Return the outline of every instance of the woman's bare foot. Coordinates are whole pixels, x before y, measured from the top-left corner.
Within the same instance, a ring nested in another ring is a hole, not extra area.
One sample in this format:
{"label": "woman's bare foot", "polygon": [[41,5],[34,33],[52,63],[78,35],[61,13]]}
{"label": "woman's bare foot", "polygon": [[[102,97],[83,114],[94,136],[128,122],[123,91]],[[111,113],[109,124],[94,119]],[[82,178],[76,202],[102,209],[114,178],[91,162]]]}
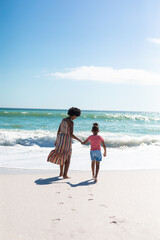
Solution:
{"label": "woman's bare foot", "polygon": [[94,180],[95,184],[97,181],[97,177],[95,177]]}
{"label": "woman's bare foot", "polygon": [[60,173],[59,177],[63,177],[63,173]]}
{"label": "woman's bare foot", "polygon": [[63,175],[64,180],[65,179],[69,179],[71,177],[66,176],[68,175]]}

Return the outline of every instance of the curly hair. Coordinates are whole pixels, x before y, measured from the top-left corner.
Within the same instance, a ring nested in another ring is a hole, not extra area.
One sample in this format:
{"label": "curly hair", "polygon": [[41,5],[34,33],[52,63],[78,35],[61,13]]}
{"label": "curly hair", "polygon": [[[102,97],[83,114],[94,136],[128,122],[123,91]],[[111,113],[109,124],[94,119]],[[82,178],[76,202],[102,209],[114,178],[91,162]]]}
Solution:
{"label": "curly hair", "polygon": [[77,108],[73,107],[68,110],[68,115],[71,116],[75,116],[79,117],[81,114],[81,110]]}

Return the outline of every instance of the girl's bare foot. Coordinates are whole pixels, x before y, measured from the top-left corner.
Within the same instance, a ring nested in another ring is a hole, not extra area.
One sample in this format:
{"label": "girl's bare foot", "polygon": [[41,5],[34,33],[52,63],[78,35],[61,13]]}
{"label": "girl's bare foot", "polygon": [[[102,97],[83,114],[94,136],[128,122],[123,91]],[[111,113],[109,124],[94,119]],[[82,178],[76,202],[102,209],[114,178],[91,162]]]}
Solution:
{"label": "girl's bare foot", "polygon": [[59,177],[63,177],[63,173],[60,173]]}
{"label": "girl's bare foot", "polygon": [[97,181],[97,177],[95,177],[94,180],[95,184]]}

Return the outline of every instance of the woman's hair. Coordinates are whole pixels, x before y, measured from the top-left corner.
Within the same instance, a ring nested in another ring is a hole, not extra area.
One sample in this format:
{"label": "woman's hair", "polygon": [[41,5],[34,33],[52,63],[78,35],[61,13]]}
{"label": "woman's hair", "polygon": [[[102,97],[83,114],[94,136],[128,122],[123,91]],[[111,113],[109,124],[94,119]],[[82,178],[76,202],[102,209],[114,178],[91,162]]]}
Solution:
{"label": "woman's hair", "polygon": [[79,117],[81,114],[81,110],[77,108],[73,107],[68,110],[68,115],[71,116],[75,116]]}
{"label": "woman's hair", "polygon": [[93,131],[97,132],[99,130],[98,123],[93,123],[92,130]]}

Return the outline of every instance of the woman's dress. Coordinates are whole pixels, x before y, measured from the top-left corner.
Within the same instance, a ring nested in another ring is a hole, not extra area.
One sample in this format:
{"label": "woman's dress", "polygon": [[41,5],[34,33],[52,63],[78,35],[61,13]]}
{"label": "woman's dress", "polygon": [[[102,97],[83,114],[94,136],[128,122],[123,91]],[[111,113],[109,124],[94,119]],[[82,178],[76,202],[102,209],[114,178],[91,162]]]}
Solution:
{"label": "woman's dress", "polygon": [[48,162],[51,162],[55,164],[63,165],[65,162],[70,160],[72,151],[72,142],[70,132],[70,127],[68,125],[67,121],[63,120],[62,121],[60,125],[60,132],[57,137],[56,145],[55,149],[51,151],[47,159]]}

